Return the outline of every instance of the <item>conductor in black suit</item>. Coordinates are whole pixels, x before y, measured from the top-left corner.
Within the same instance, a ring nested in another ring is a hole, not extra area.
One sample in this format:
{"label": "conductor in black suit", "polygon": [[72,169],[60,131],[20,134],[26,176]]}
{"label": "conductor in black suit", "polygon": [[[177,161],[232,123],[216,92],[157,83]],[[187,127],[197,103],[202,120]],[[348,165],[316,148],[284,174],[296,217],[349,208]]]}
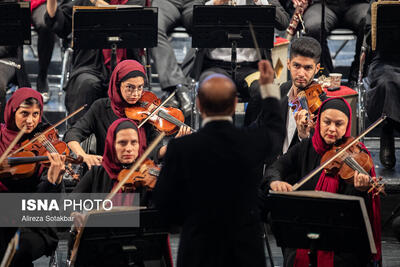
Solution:
{"label": "conductor in black suit", "polygon": [[197,99],[198,104],[203,120],[202,127],[197,133],[170,141],[154,195],[156,205],[169,222],[182,226],[177,263],[177,267],[186,266],[266,266],[259,211],[257,209],[257,191],[261,180],[256,172],[270,152],[274,154],[281,149],[284,136],[284,126],[279,104],[280,88],[272,84],[274,72],[269,61],[261,61],[259,65],[260,73],[260,90],[263,108],[254,127],[243,129],[237,128],[231,123],[237,101],[235,84],[231,79],[221,74],[214,74],[208,77],[201,83]]}

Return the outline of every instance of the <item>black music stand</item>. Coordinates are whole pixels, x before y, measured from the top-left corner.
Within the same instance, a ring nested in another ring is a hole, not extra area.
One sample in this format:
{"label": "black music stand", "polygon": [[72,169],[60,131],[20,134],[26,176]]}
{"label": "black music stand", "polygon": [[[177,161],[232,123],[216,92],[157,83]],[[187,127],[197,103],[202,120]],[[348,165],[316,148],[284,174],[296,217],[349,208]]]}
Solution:
{"label": "black music stand", "polygon": [[31,24],[30,17],[31,19],[30,8],[30,2],[2,2],[0,5],[0,45],[14,46],[27,45],[31,45]]}
{"label": "black music stand", "polygon": [[370,252],[375,254],[376,250],[371,227],[364,201],[361,197],[343,195],[324,192],[310,191],[297,191],[288,193],[271,193],[268,197],[268,203],[271,210],[271,226],[277,241],[278,246],[286,248],[297,248],[310,249],[310,266],[317,266],[317,250],[323,250],[339,252]]}
{"label": "black music stand", "polygon": [[236,62],[236,48],[253,48],[255,47],[248,23],[252,23],[259,47],[268,49],[273,48],[274,40],[275,6],[229,6],[225,5],[217,6],[213,6],[195,5],[193,11],[193,24],[192,47],[201,48],[232,48],[231,60],[232,68],[232,79],[235,80],[237,63]]}
{"label": "black music stand", "polygon": [[158,38],[157,39],[158,25],[158,9],[156,8],[134,6],[112,6],[108,7],[74,7],[73,22],[73,47],[83,49],[112,49],[111,66],[112,71],[116,64],[116,54],[117,48],[149,48],[157,46]]}
{"label": "black music stand", "polygon": [[[157,210],[151,209],[142,209],[140,212],[140,227],[86,227],[81,238],[77,255],[74,266],[148,266],[145,264],[160,264],[157,266],[163,266],[172,267],[170,259],[170,255],[168,241],[168,233],[167,228]],[[90,214],[86,224],[105,224],[100,222],[102,219],[109,220],[111,215],[114,220],[127,220],[136,216],[138,211],[123,211],[119,212]]]}

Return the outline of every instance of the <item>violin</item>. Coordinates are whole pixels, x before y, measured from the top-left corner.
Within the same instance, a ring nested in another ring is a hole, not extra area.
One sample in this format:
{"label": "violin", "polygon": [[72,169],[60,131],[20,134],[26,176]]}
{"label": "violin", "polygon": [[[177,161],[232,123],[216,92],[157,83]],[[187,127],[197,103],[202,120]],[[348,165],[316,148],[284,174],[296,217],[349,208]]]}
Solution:
{"label": "violin", "polygon": [[302,109],[308,110],[307,111],[311,114],[315,114],[318,110],[324,100],[326,100],[326,94],[323,90],[321,85],[318,83],[312,83],[311,85],[306,88],[306,89],[299,92],[298,92],[297,96],[294,100],[289,102],[289,105],[292,109],[293,113],[294,113]]}
{"label": "violin", "polygon": [[[133,191],[137,188],[142,186],[146,186],[150,190],[154,189],[156,183],[156,179],[151,179],[148,175],[158,177],[160,170],[152,160],[148,159],[143,162],[143,163],[138,170],[134,171],[132,175],[130,175],[128,179],[124,184],[122,188],[123,192],[128,192]],[[118,181],[123,180],[128,174],[130,170],[128,169],[122,169],[118,176]]]}
{"label": "violin", "polygon": [[[366,160],[364,155],[360,155],[364,158],[365,162],[363,164],[360,159],[361,165],[364,165],[366,169],[360,166],[359,167],[360,163],[350,157],[349,154],[353,152],[348,152],[346,151],[351,148],[354,153],[359,151],[365,153],[369,156],[364,149],[360,149],[361,145],[358,141],[371,131],[379,124],[386,119],[387,115],[381,115],[383,116],[369,126],[365,131],[355,138],[348,138],[344,144],[339,147],[335,147],[331,150],[336,152],[332,153],[323,156],[321,160],[321,164],[293,185],[293,191],[297,190],[305,183],[314,177],[316,174],[335,161],[340,157],[343,159],[338,161],[329,167],[327,171],[338,171],[340,170],[339,166],[347,165],[353,169],[350,176],[347,174],[346,176],[347,170],[340,174],[344,177],[348,176],[348,177],[352,178],[354,176],[354,169],[363,174],[369,175],[368,173],[371,169],[373,165],[370,163],[373,161]],[[370,177],[371,186],[370,192],[376,188],[374,195],[381,193],[384,193],[382,184],[381,185]],[[371,168],[367,171],[369,165],[370,164]],[[380,182],[381,178],[378,179]],[[342,164],[342,162],[346,164]]]}
{"label": "violin", "polygon": [[[33,142],[29,142],[29,140],[25,141],[20,145],[25,146],[24,150],[33,152],[37,156],[45,156],[47,152],[60,154],[69,156],[70,151],[66,143],[60,140],[58,134],[57,130],[54,128],[49,131],[45,131],[45,133],[39,133],[34,136],[38,138]],[[48,161],[42,163],[47,164],[50,162]]]}
{"label": "violin", "polygon": [[[375,181],[369,174],[369,173],[373,166],[373,161],[371,157],[368,153],[362,146],[360,142],[356,142],[356,143],[352,145],[338,157],[331,162],[327,166],[323,167],[326,172],[334,175],[338,174],[340,178],[349,183],[354,183],[354,175],[355,171],[369,176],[369,180],[371,187],[368,192],[370,192],[374,189],[378,189],[375,194],[381,193],[385,194],[383,184],[379,184],[379,181],[383,178],[379,178]],[[346,146],[355,140],[353,137],[348,137],[345,142],[338,146],[334,146],[329,150],[325,152],[321,159],[321,164],[322,164],[330,159],[334,156]]]}
{"label": "violin", "polygon": [[[189,126],[184,123],[184,116],[181,110],[171,107],[163,107],[161,104],[161,100],[153,93],[148,91],[144,91],[143,95],[135,106],[125,108],[125,113],[127,117],[136,121],[140,123],[147,119],[154,126],[160,131],[166,133],[166,135],[171,135],[177,132],[181,126]],[[153,115],[152,113],[158,108],[158,109]]]}
{"label": "violin", "polygon": [[296,7],[295,11],[291,19],[288,27],[286,31],[286,40],[287,38],[290,42],[297,31],[298,23],[301,22],[302,26],[301,34],[305,34],[305,28],[304,23],[302,17],[309,4],[308,1],[306,2],[301,2],[301,4],[297,6]]}
{"label": "violin", "polygon": [[[7,160],[0,165],[0,178],[6,178],[11,177],[16,180],[31,177],[34,173],[36,169],[38,162],[48,161],[48,156],[36,156],[34,152],[28,151],[22,151],[17,153],[16,153],[14,157],[8,157]],[[77,159],[66,155],[65,163],[80,164],[83,162],[83,158],[80,155]]]}

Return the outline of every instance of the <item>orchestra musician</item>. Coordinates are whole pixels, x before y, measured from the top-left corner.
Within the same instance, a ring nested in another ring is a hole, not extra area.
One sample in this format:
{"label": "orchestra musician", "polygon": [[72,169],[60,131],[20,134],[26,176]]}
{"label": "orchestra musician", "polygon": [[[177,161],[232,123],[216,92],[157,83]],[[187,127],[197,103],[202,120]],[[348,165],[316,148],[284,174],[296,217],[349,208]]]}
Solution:
{"label": "orchestra musician", "polygon": [[[108,129],[105,144],[103,159],[101,165],[92,167],[81,179],[77,185],[73,190],[73,193],[109,193],[118,182],[118,176],[121,170],[129,168],[143,153],[146,147],[146,138],[143,132],[139,131],[135,122],[127,118],[120,118],[113,122]],[[142,189],[141,196],[145,200],[146,189],[153,186],[157,178],[147,172]],[[142,206],[146,206],[146,203],[142,202]],[[145,202],[149,200],[147,198]]]}
{"label": "orchestra musician", "polygon": [[259,62],[262,108],[257,127],[238,129],[231,123],[237,101],[235,83],[223,74],[212,74],[200,84],[197,101],[203,119],[202,127],[198,132],[170,141],[154,194],[155,204],[169,223],[182,225],[177,262],[177,266],[266,266],[259,214],[257,207],[257,189],[260,181],[257,170],[269,153],[279,150],[283,139],[283,124],[278,100],[280,96],[279,88],[272,84],[274,77],[274,71],[269,61],[265,60]]}
{"label": "orchestra musician", "polygon": [[[144,67],[138,62],[134,60],[124,60],[118,64],[114,70],[110,80],[108,94],[109,98],[104,98],[96,100],[89,109],[65,134],[64,140],[74,153],[83,157],[84,161],[89,167],[100,165],[102,161],[102,156],[105,144],[107,130],[112,123],[119,118],[126,118],[125,112],[125,108],[134,106],[139,104],[139,100],[144,92],[145,84],[147,81]],[[79,144],[92,134],[96,136],[96,148],[97,155],[87,154]],[[147,123],[138,131],[147,138],[147,142],[151,142],[157,134],[155,128],[151,125]],[[154,156],[156,159],[162,158],[165,153],[166,146],[157,148]],[[190,133],[190,129],[183,125],[175,137]]]}
{"label": "orchestra musician", "polygon": [[[66,93],[65,100],[65,105],[68,112],[71,113],[85,104],[89,106],[84,110],[87,111],[94,101],[100,98],[107,97],[107,90],[108,84],[111,74],[111,49],[82,49],[74,47],[71,63],[71,73],[68,81],[65,86]],[[74,6],[86,6],[91,7],[101,5],[137,5],[144,6],[146,0],[109,0],[111,1],[93,0],[61,1],[61,5],[57,0],[47,0],[46,5],[47,11],[44,16],[44,20],[46,25],[61,38],[68,42],[72,41],[70,35],[72,31],[73,19],[73,10]],[[117,54],[116,59],[117,63],[126,59],[140,59],[138,49],[117,49]],[[85,112],[81,112],[68,121],[72,126]]]}
{"label": "orchestra musician", "polygon": [[[4,152],[23,127],[26,126],[26,131],[13,150],[18,149],[23,141],[30,140],[37,133],[41,132],[46,128],[46,124],[41,121],[43,110],[43,104],[42,95],[38,92],[30,88],[19,88],[11,97],[7,102],[4,116],[5,124],[1,124],[0,137],[0,155]],[[50,164],[49,169],[44,171],[42,167],[37,167],[35,173],[29,177],[14,180],[12,176],[1,179],[0,188],[0,192],[17,193],[44,193],[49,192],[53,193],[60,192],[62,188],[62,175],[65,169],[65,156],[54,153],[48,153]],[[58,240],[55,228],[35,227],[33,228],[20,228],[20,233],[19,247],[12,261],[10,266],[22,267],[27,266],[33,266],[32,261],[44,255],[50,256],[57,246]],[[16,228],[8,228],[0,227],[0,255],[4,255],[8,243],[17,230]]]}
{"label": "orchestra musician", "polygon": [[[262,187],[265,193],[270,189],[279,192],[285,192],[294,190],[291,186],[319,165],[322,157],[334,145],[339,145],[343,142],[350,136],[351,124],[351,109],[348,103],[342,98],[330,98],[324,102],[320,108],[317,118],[314,135],[312,137],[303,139],[301,142],[292,147],[266,170]],[[380,202],[379,195],[372,194],[368,194],[367,191],[370,187],[369,176],[355,171],[354,178],[352,183],[348,183],[341,179],[338,174],[331,174],[323,170],[312,177],[309,181],[304,183],[299,189],[302,190],[316,190],[349,195],[362,196],[366,201],[367,207],[373,230],[374,237],[378,252],[374,257],[375,262],[381,260],[380,239]],[[367,255],[364,253],[338,253],[328,252],[322,253],[318,252],[318,264],[323,263],[321,266],[368,266],[372,259],[371,255]],[[307,251],[293,248],[284,248],[284,266],[308,266],[308,258]],[[375,171],[373,165],[369,175],[375,177]],[[364,151],[368,152],[366,148],[362,145]]]}
{"label": "orchestra musician", "polygon": [[313,127],[312,120],[309,119],[307,110],[303,109],[298,111],[293,111],[290,104],[297,96],[299,92],[309,87],[313,82],[314,76],[318,73],[320,66],[321,47],[318,41],[310,37],[300,37],[291,41],[289,51],[289,58],[287,62],[287,67],[290,72],[291,80],[281,85],[281,104],[283,109],[286,128],[286,133],[284,142],[281,153],[286,153],[289,148],[298,143],[303,139],[309,137]]}
{"label": "orchestra musician", "polygon": [[[400,95],[400,80],[399,76],[400,68],[400,52],[389,52],[379,48],[375,51],[370,52],[372,60],[368,70],[368,77],[370,90],[366,90],[366,109],[369,119],[373,121],[380,117],[384,112],[388,117],[382,124],[380,139],[380,151],[379,155],[381,164],[388,169],[394,168],[396,164],[396,159],[394,135],[395,130],[400,131],[400,111],[399,107]],[[371,6],[366,17],[365,36],[365,47],[370,47],[372,35],[371,32]],[[371,3],[376,2],[371,0]]]}

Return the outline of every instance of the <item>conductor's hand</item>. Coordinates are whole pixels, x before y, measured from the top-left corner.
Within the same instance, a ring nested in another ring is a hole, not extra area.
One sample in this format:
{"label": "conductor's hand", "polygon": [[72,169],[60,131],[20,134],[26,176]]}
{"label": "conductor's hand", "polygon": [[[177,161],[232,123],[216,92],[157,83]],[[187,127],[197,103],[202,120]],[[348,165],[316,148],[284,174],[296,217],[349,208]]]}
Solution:
{"label": "conductor's hand", "polygon": [[60,183],[62,179],[62,175],[64,174],[65,170],[65,155],[61,155],[57,153],[51,153],[47,152],[47,156],[48,156],[50,162],[50,166],[48,171],[47,178],[48,181],[53,184],[58,184]]}
{"label": "conductor's hand", "polygon": [[314,126],[313,120],[314,116],[313,114],[309,116],[307,110],[302,109],[302,110],[296,112],[294,118],[295,116],[296,125],[298,132],[299,137],[302,139],[309,137],[310,133],[310,131]]}
{"label": "conductor's hand", "polygon": [[292,187],[293,186],[285,182],[279,181],[274,181],[270,183],[270,186],[271,190],[279,192],[289,192],[293,191]]}
{"label": "conductor's hand", "polygon": [[272,67],[271,63],[267,60],[262,60],[258,62],[258,68],[260,73],[259,84],[261,85],[272,84],[274,80],[274,70]]}
{"label": "conductor's hand", "polygon": [[354,186],[357,190],[362,191],[366,191],[370,188],[369,177],[368,175],[359,173],[358,171],[355,171],[354,176]]}
{"label": "conductor's hand", "polygon": [[56,13],[57,7],[57,0],[47,0],[46,6],[47,12],[50,17],[50,18],[54,18]]}

